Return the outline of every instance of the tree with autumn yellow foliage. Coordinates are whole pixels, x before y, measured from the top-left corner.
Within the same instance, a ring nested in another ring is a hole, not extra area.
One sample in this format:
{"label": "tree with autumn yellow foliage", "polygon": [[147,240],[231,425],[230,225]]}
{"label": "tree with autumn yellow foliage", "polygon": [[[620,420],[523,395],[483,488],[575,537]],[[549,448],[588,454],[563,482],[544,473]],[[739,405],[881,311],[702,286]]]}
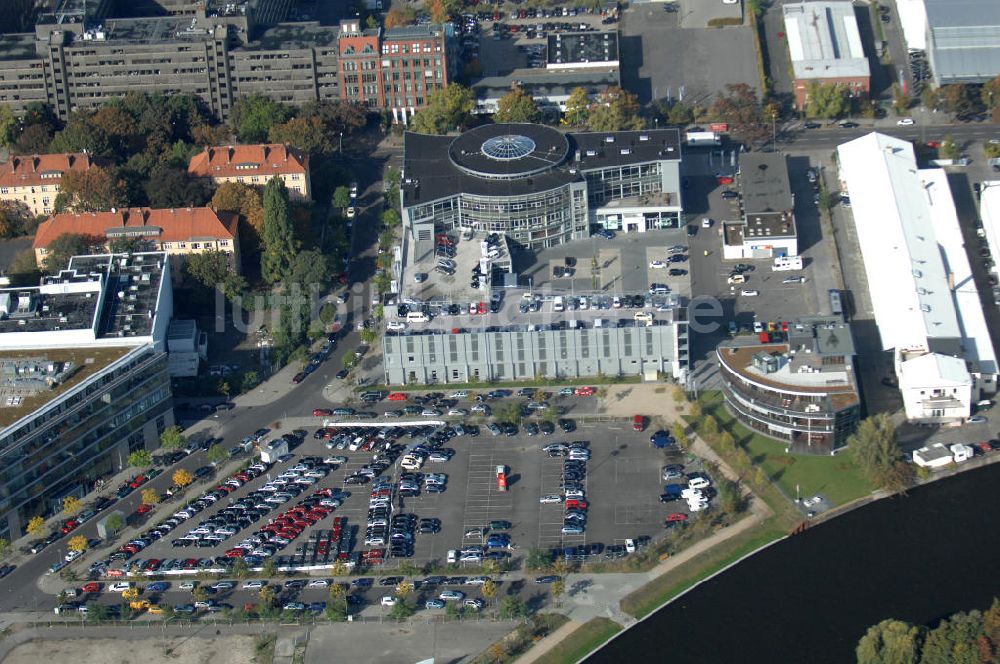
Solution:
{"label": "tree with autumn yellow foliage", "polygon": [[386,15],[384,21],[384,29],[390,29],[396,27],[404,26],[413,24],[416,19],[416,11],[411,7],[407,6],[402,8],[396,7],[392,8]]}

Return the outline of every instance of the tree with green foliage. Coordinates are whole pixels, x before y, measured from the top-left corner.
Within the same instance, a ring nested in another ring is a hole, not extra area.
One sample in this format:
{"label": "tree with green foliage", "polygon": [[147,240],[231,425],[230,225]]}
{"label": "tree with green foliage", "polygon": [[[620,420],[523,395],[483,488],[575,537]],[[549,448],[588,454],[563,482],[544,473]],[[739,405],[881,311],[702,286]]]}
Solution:
{"label": "tree with green foliage", "polygon": [[64,233],[53,239],[48,245],[43,262],[45,273],[54,274],[66,268],[72,256],[89,254],[93,248],[99,244],[95,239],[80,234],[70,233]]}
{"label": "tree with green foliage", "polygon": [[892,103],[894,113],[898,116],[903,116],[907,114],[912,103],[911,97],[904,93],[902,88],[898,83],[894,83],[892,87]]}
{"label": "tree with green foliage", "polygon": [[4,538],[0,538],[0,559],[10,553],[11,548],[11,544],[9,540]]}
{"label": "tree with green foliage", "polygon": [[283,181],[279,178],[271,178],[264,189],[264,214],[262,234],[263,249],[262,256],[262,277],[269,283],[274,284],[282,281],[289,276],[297,249],[297,243],[294,237],[290,214],[288,191]]}
{"label": "tree with green foliage", "polygon": [[7,271],[8,276],[11,280],[11,285],[15,287],[31,286],[38,285],[41,275],[41,271],[38,267],[36,257],[34,250],[29,247],[17,253],[12,260]]}
{"label": "tree with green foliage", "polygon": [[699,432],[701,436],[708,439],[714,436],[718,433],[718,424],[716,419],[711,415],[706,415],[701,421],[699,428]]}
{"label": "tree with green foliage", "polygon": [[0,144],[6,147],[10,147],[16,138],[18,127],[18,122],[9,105],[5,104],[0,104]]}
{"label": "tree with green foliage", "polygon": [[827,84],[816,81],[810,81],[807,86],[807,95],[805,109],[806,115],[811,118],[822,118],[833,119],[842,117],[850,111],[851,100],[845,85],[832,83]]}
{"label": "tree with green foliage", "polygon": [[500,423],[518,425],[521,421],[522,414],[521,411],[521,404],[517,402],[507,401],[496,406],[493,410],[493,416],[494,420]]}
{"label": "tree with green foliage", "polygon": [[941,142],[939,149],[939,153],[943,159],[955,160],[961,158],[961,151],[951,135],[946,135]]}
{"label": "tree with green foliage", "polygon": [[452,83],[443,88],[435,90],[429,94],[426,106],[416,113],[412,121],[413,132],[440,135],[451,131],[463,129],[471,120],[471,113],[475,105],[475,97],[470,89],[456,83]]}
{"label": "tree with green foliage", "polygon": [[220,444],[216,443],[209,447],[206,453],[206,459],[211,463],[217,465],[225,461],[229,458],[228,452]]}
{"label": "tree with green foliage", "polygon": [[330,601],[326,607],[325,614],[328,619],[334,622],[342,622],[346,621],[348,614],[348,605],[346,599],[342,597],[331,601]]}
{"label": "tree with green foliage", "polygon": [[292,263],[289,281],[300,285],[307,293],[311,287],[315,286],[324,291],[331,274],[331,267],[329,259],[324,253],[311,249],[297,253]]}
{"label": "tree with green foliage", "polygon": [[524,601],[518,595],[506,595],[501,599],[499,607],[499,614],[500,618],[509,620],[512,619],[527,617],[527,608]]}
{"label": "tree with green foliage", "polygon": [[183,274],[189,279],[205,288],[221,290],[227,298],[232,299],[245,292],[247,285],[245,278],[236,273],[232,264],[233,256],[225,252],[213,250],[188,255],[183,265]]}
{"label": "tree with green foliage", "polygon": [[984,153],[987,158],[1000,158],[1000,143],[993,143],[987,142],[984,146]]}
{"label": "tree with green foliage", "polygon": [[887,619],[870,628],[860,640],[856,649],[857,664],[916,664],[919,660],[920,649],[923,638],[921,629],[900,620]]}
{"label": "tree with green foliage", "polygon": [[541,118],[541,112],[532,96],[524,91],[522,87],[515,83],[510,91],[497,101],[498,108],[494,115],[494,121],[498,123],[538,123]]}
{"label": "tree with green foliage", "polygon": [[744,140],[751,141],[757,140],[767,137],[770,133],[770,122],[766,122],[763,108],[754,88],[744,83],[726,85],[726,94],[719,93],[709,109],[709,115],[713,120],[729,124],[730,132]]}
{"label": "tree with green foliage", "polygon": [[590,106],[586,125],[593,131],[614,131],[643,129],[644,124],[643,120],[639,115],[640,106],[636,95],[619,87],[613,86],[601,92]]}
{"label": "tree with green foliage", "polygon": [[154,208],[167,208],[202,207],[212,198],[213,192],[212,186],[206,179],[188,177],[186,167],[173,166],[163,161],[153,167],[144,188],[149,205]]}
{"label": "tree with green foliage", "polygon": [[333,153],[333,137],[327,130],[321,119],[317,116],[311,117],[297,117],[280,124],[276,124],[270,127],[268,134],[269,141],[273,143],[286,144],[314,155]]}
{"label": "tree with green foliage", "polygon": [[284,105],[256,92],[255,94],[239,98],[234,105],[230,119],[231,124],[241,143],[261,143],[266,141],[271,128],[287,121],[291,114],[290,109]]}
{"label": "tree with green foliage", "polygon": [[589,112],[591,105],[591,100],[586,89],[582,87],[577,87],[572,90],[566,102],[566,109],[564,113],[563,122],[569,126],[578,127],[588,125]]}
{"label": "tree with green foliage", "polygon": [[113,208],[127,207],[129,201],[124,180],[109,168],[95,166],[86,170],[67,170],[60,179],[60,190],[53,203],[54,209],[58,212],[70,209],[80,212],[94,212],[109,211]]}
{"label": "tree with green foliage", "polygon": [[401,221],[399,213],[394,209],[388,209],[383,212],[382,219],[383,224],[388,228],[394,228],[399,225]]}
{"label": "tree with green foliage", "polygon": [[124,517],[120,513],[114,512],[107,517],[105,521],[105,528],[110,535],[118,532],[124,527],[125,523]]}
{"label": "tree with green foliage", "polygon": [[332,207],[342,210],[350,206],[350,192],[347,186],[340,185],[334,191],[331,203]]}
{"label": "tree with green foliage", "polygon": [[415,612],[414,606],[402,599],[399,599],[391,608],[388,614],[388,617],[397,621],[401,621],[410,618]]}
{"label": "tree with green foliage", "polygon": [[526,569],[535,570],[547,569],[551,566],[552,562],[550,554],[544,549],[536,547],[532,547],[527,550],[524,563]]}
{"label": "tree with green foliage", "polygon": [[684,423],[680,420],[675,420],[671,428],[671,434],[681,448],[686,448],[688,443],[688,438]]}
{"label": "tree with green foliage", "polygon": [[715,475],[715,482],[719,503],[720,509],[728,514],[735,515],[742,512],[746,505],[744,500],[738,483],[717,472]]}
{"label": "tree with green foliage", "polygon": [[912,483],[912,468],[904,461],[898,444],[895,426],[888,413],[880,413],[861,421],[856,432],[848,440],[849,450],[855,463],[872,484],[887,490],[903,490]]}
{"label": "tree with green foliage", "polygon": [[149,468],[152,464],[152,457],[149,451],[145,449],[137,449],[129,454],[128,461],[129,466],[137,468]]}
{"label": "tree with green foliage", "polygon": [[175,425],[164,430],[160,437],[160,447],[166,450],[173,450],[178,449],[186,445],[187,440],[182,431],[181,427]]}

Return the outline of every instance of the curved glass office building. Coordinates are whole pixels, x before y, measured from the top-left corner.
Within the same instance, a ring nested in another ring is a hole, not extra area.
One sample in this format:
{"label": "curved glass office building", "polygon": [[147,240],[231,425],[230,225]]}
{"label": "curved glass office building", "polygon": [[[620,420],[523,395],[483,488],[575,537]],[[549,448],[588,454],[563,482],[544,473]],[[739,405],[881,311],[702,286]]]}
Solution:
{"label": "curved glass office building", "polygon": [[519,245],[534,250],[589,236],[594,226],[634,232],[679,225],[681,209],[679,177],[680,150],[679,133],[675,129],[567,134],[545,126],[530,124],[496,124],[480,126],[455,137],[407,133],[405,138],[403,183],[401,188],[403,219],[415,243],[432,243],[434,231],[467,230],[475,234],[500,233]]}

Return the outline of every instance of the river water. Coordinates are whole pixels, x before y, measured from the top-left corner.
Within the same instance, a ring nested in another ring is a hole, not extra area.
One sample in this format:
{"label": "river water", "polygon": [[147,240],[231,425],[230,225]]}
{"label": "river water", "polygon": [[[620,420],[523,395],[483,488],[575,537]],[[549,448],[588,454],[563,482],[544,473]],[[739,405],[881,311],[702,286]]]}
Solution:
{"label": "river water", "polygon": [[957,611],[988,607],[994,596],[1000,596],[1000,573],[996,572],[1000,544],[1000,463],[917,488],[904,497],[876,501],[772,546],[695,589],[626,632],[588,660],[589,664],[633,662],[818,663],[853,663],[854,648],[868,627],[886,618],[898,618],[917,624],[930,624]]}

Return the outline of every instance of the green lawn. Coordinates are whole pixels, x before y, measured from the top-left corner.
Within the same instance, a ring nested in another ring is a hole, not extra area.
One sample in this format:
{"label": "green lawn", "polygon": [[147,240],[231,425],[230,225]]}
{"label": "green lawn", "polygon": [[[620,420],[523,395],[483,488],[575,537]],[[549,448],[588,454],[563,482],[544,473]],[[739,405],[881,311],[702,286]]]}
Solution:
{"label": "green lawn", "polygon": [[596,617],[588,621],[572,632],[563,641],[536,660],[540,664],[575,664],[583,659],[595,649],[607,640],[622,630],[622,626],[608,618]]}
{"label": "green lawn", "polygon": [[767,521],[713,547],[697,558],[693,558],[675,569],[656,578],[645,585],[622,598],[620,605],[622,610],[640,619],[644,617],[689,588],[744,556],[766,544],[782,537],[786,532],[778,523],[778,519],[773,517]]}
{"label": "green lawn", "polygon": [[709,391],[699,395],[699,402],[705,415],[712,414],[720,425],[720,430],[729,430],[739,444],[745,448],[755,464],[762,467],[772,481],[778,484],[790,499],[795,499],[797,486],[799,495],[804,498],[820,493],[835,505],[840,505],[870,493],[873,489],[844,451],[836,456],[820,456],[787,454],[783,443],[754,433],[735,420],[724,407],[721,391]]}

